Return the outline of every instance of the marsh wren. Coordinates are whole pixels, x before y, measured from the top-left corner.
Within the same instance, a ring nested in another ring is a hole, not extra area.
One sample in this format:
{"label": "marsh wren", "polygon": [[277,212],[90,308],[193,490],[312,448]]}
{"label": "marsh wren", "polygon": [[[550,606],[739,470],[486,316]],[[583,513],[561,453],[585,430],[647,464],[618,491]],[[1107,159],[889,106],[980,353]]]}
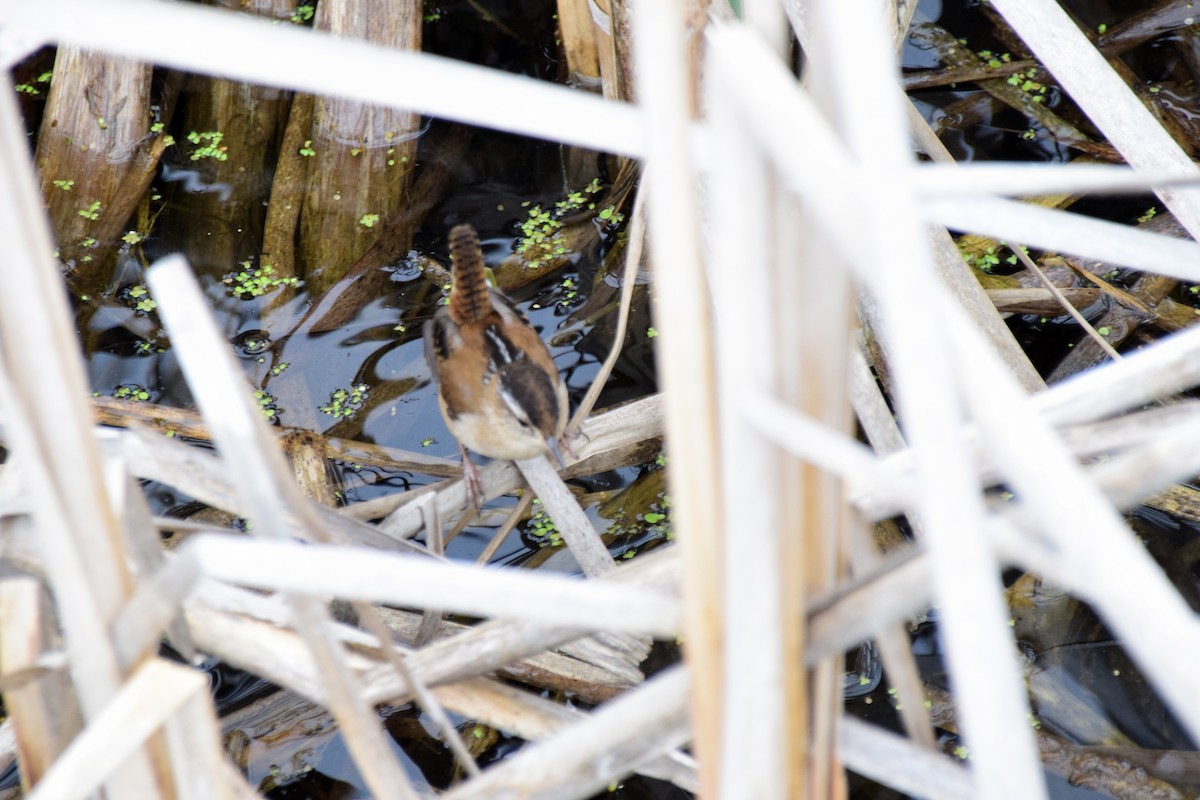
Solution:
{"label": "marsh wren", "polygon": [[452,284],[448,302],[424,325],[425,357],[439,385],[439,404],[448,427],[457,440],[462,456],[468,499],[479,509],[483,500],[478,475],[467,450],[495,459],[522,460],[550,452],[558,458],[557,438],[562,435],[567,419],[567,392],[548,348],[525,316],[503,293],[489,285],[479,238],[473,226],[464,224],[450,230],[449,246],[452,263]]}

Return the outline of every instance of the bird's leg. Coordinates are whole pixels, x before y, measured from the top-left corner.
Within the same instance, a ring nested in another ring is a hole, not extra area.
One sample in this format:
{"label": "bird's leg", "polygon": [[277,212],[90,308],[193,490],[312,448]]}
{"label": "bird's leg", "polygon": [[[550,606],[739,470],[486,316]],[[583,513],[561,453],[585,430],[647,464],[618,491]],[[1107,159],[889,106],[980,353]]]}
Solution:
{"label": "bird's leg", "polygon": [[467,450],[460,442],[459,447],[462,458],[462,469],[468,502],[478,511],[483,507],[484,499],[477,469],[471,460]]}
{"label": "bird's leg", "polygon": [[[577,437],[587,439],[587,438],[581,431],[577,432],[573,435],[566,430],[562,435],[556,439],[555,446],[574,460],[579,460],[580,456],[573,446],[573,442]],[[561,466],[563,464],[560,453],[555,453]]]}

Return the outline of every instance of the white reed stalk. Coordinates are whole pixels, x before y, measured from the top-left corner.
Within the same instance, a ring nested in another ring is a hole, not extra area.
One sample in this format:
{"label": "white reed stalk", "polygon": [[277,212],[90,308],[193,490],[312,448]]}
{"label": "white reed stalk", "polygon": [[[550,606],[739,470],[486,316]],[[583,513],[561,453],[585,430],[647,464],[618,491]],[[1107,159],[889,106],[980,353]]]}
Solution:
{"label": "white reed stalk", "polygon": [[[427,115],[632,156],[643,154],[643,128],[640,115],[628,104],[605,100],[591,93],[428,54],[399,51],[231,11],[159,0],[106,0],[102,5],[81,0],[40,0],[35,4],[14,0],[0,0],[0,27],[8,32],[53,43],[63,42],[201,74],[412,110]],[[179,36],[163,35],[164,31],[187,32]]]}
{"label": "white reed stalk", "polygon": [[462,614],[490,617],[514,617],[573,627],[650,633],[666,638],[678,634],[681,611],[678,600],[662,592],[526,571],[477,567],[473,564],[441,563],[422,558],[383,553],[371,549],[271,541],[220,534],[203,534],[191,538],[179,549],[180,558],[195,559],[204,575],[243,586],[319,597],[324,595],[402,606],[431,607]]}
{"label": "white reed stalk", "polygon": [[869,283],[882,311],[891,348],[898,405],[911,443],[918,449],[918,487],[912,504],[921,516],[932,562],[933,582],[943,615],[941,632],[962,715],[964,733],[972,749],[976,796],[983,798],[1044,798],[1046,790],[1033,735],[1027,721],[1028,708],[999,578],[999,565],[983,532],[984,511],[968,454],[956,429],[963,412],[938,314],[912,314],[939,293],[928,242],[909,183],[912,167],[902,95],[897,91],[891,45],[876,6],[867,0],[838,1],[819,4],[818,37],[822,52],[814,54],[813,79],[826,69],[850,147],[872,182],[854,186],[858,208],[864,210],[872,242],[853,255],[860,279]]}
{"label": "white reed stalk", "polygon": [[614,560],[591,522],[546,456],[542,455],[515,463],[553,521],[583,572],[589,577],[600,577],[615,568]]}
{"label": "white reed stalk", "polygon": [[913,188],[920,195],[931,198],[1011,196],[1100,193],[1107,195],[1144,194],[1156,187],[1197,185],[1200,181],[1200,173],[1189,169],[1134,169],[1125,166],[1086,164],[1058,164],[1050,165],[1023,163],[972,162],[952,166],[937,164],[921,165],[915,171]]}
{"label": "white reed stalk", "polygon": [[[208,451],[138,428],[123,430],[100,429],[97,434],[109,449],[124,459],[134,476],[170,484],[203,503],[246,517],[251,516],[253,510],[244,492],[235,485],[235,478],[218,458]],[[301,524],[301,515],[312,515],[316,517],[325,536],[337,543],[366,545],[389,551],[399,551],[428,556],[428,552],[422,547],[397,537],[387,536],[376,528],[298,495],[284,513],[283,521],[302,539],[311,537]]]}
{"label": "white reed stalk", "polygon": [[[1056,426],[1086,423],[1155,401],[1200,384],[1200,326],[1158,340],[1153,344],[1129,353],[1119,362],[1112,362],[1076,375],[1033,396],[1029,402],[1049,424]],[[852,484],[850,494],[855,505],[874,520],[897,513],[905,504],[914,476],[916,454],[910,448],[879,459],[876,471],[860,473]],[[967,427],[959,434],[967,441],[975,440],[978,434]]]}
{"label": "white reed stalk", "polygon": [[[497,680],[476,678],[440,687],[433,692],[446,707],[461,715],[527,740],[543,740],[587,718],[586,713],[574,707],[565,705]],[[687,791],[695,793],[698,789],[695,760],[680,751],[675,751],[639,767],[639,773],[671,782]]]}
{"label": "white reed stalk", "polygon": [[441,796],[446,800],[467,800],[502,797],[518,797],[534,800],[585,798],[636,770],[640,764],[653,760],[687,741],[689,735],[687,701],[690,681],[687,669],[680,666],[660,674],[595,711],[585,720],[515,754],[486,770],[480,778],[452,789]]}
{"label": "white reed stalk", "polygon": [[924,548],[915,548],[907,552],[889,557],[873,572],[855,578],[832,597],[822,598],[810,611],[810,640],[805,652],[806,662],[810,664],[854,647],[874,637],[888,625],[910,619],[933,603],[931,561]]}
{"label": "white reed stalk", "polygon": [[[557,648],[578,638],[581,633],[578,629],[509,620],[496,620],[479,624],[448,639],[434,642],[413,655],[414,667],[428,683],[433,684],[478,675],[545,650]],[[677,583],[680,570],[680,553],[673,548],[662,552],[661,548],[618,568],[599,581],[612,581],[618,585],[639,585],[660,587],[665,583]],[[397,681],[393,672],[373,678],[367,689],[368,696],[377,703],[407,693],[408,689]]]}
{"label": "white reed stalk", "polygon": [[740,398],[745,416],[750,424],[789,452],[847,481],[853,480],[876,469],[877,460],[869,448],[842,432],[831,428],[788,406],[771,395],[763,393],[747,392]]}
{"label": "white reed stalk", "polygon": [[[1153,494],[1178,482],[1188,480],[1200,472],[1200,418],[1193,414],[1190,419],[1180,420],[1169,427],[1158,429],[1152,437],[1135,447],[1102,460],[1089,470],[1089,477],[1101,485],[1112,503],[1119,508],[1130,508]],[[1144,436],[1152,431],[1143,429]]]}
{"label": "white reed stalk", "polygon": [[[790,87],[788,103],[780,103],[778,94],[754,83],[756,70],[744,64],[731,68],[747,76],[740,106],[769,150],[783,180],[807,202],[806,209],[818,219],[849,259],[862,255],[861,218],[840,210],[855,207],[858,191],[864,190],[893,170],[895,165],[882,165],[872,172],[865,172],[830,131],[827,122],[807,96]],[[1200,270],[1190,265],[1200,263],[1200,245],[1070,213],[1038,208],[1002,198],[954,198],[942,200],[924,199],[920,205],[932,221],[961,230],[977,231],[1038,247],[1093,257],[1200,283]],[[922,170],[908,169],[903,180],[908,187],[915,186]],[[806,146],[796,146],[796,135],[802,135]],[[823,155],[813,159],[814,151]]]}
{"label": "white reed stalk", "polygon": [[[759,302],[737,297],[742,287],[752,286],[768,293],[776,289],[772,276],[772,246],[773,191],[768,162],[738,113],[731,96],[739,91],[738,80],[710,62],[706,67],[706,106],[714,155],[707,167],[708,229],[712,244],[710,262],[715,322],[720,422],[722,487],[729,500],[724,507],[724,633],[720,783],[721,797],[783,798],[790,787],[808,784],[810,718],[803,675],[798,676],[803,690],[794,693],[784,685],[788,667],[799,671],[803,664],[787,664],[790,637],[803,637],[803,630],[785,631],[786,605],[792,597],[805,595],[804,580],[784,581],[782,536],[821,534],[783,516],[781,503],[800,488],[782,484],[778,454],[770,438],[771,425],[754,424],[755,408],[745,406],[745,400],[774,388],[773,361],[780,349],[772,298]],[[743,540],[747,531],[755,532],[752,545]],[[771,50],[761,38],[758,46]]]}
{"label": "white reed stalk", "polygon": [[644,151],[649,167],[646,185],[650,248],[657,285],[653,293],[659,378],[665,390],[667,449],[671,462],[668,479],[685,566],[685,636],[693,680],[692,708],[696,750],[701,764],[703,793],[715,796],[720,729],[722,607],[722,509],[710,303],[700,251],[701,233],[697,197],[697,181],[690,148],[690,104],[693,90],[684,38],[685,9],[682,0],[638,0],[634,5],[634,60],[637,65],[637,93],[648,131]]}
{"label": "white reed stalk", "polygon": [[231,800],[244,796],[249,788],[240,772],[228,769],[229,763],[223,744],[222,733],[208,685],[207,676],[195,672],[202,680],[203,690],[192,692],[165,722],[165,736],[172,763],[172,775],[176,800]]}
{"label": "white reed stalk", "polygon": [[849,769],[899,791],[929,800],[971,800],[975,797],[970,772],[947,757],[916,746],[910,741],[893,733],[850,716],[846,716],[840,721],[840,754]]}
{"label": "white reed stalk", "polygon": [[1120,362],[1112,362],[1076,375],[1033,397],[1033,404],[1051,425],[1077,424],[1095,420],[1169,396],[1200,384],[1200,325],[1156,340],[1153,344],[1126,354]]}
{"label": "white reed stalk", "polygon": [[1012,242],[1021,242],[1030,247],[1069,253],[1158,274],[1171,276],[1194,283],[1200,282],[1200,246],[1191,241],[1147,232],[1128,226],[1003,198],[953,197],[942,199],[927,199],[922,204],[922,210],[929,220],[953,229],[986,235]]}

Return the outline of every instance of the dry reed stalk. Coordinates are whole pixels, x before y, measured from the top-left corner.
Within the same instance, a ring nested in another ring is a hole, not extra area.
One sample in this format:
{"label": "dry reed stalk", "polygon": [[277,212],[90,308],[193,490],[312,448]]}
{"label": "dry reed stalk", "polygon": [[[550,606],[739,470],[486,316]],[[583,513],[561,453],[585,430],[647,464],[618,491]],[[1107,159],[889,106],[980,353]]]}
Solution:
{"label": "dry reed stalk", "polygon": [[890,732],[852,717],[841,720],[839,745],[841,754],[848,767],[895,790],[930,800],[970,800],[976,796],[972,776],[967,768],[921,748]]}
{"label": "dry reed stalk", "polygon": [[1172,437],[1174,430],[1187,430],[1200,419],[1200,402],[1193,400],[1177,400],[1169,404],[1131,411],[1121,416],[1097,422],[1058,428],[1058,434],[1072,451],[1081,458],[1088,458],[1107,453],[1118,453]]}
{"label": "dry reed stalk", "polygon": [[586,576],[597,577],[606,574],[615,567],[613,559],[596,530],[546,456],[516,462],[517,467],[528,482],[532,490],[542,503],[561,534],[565,542]]}
{"label": "dry reed stalk", "polygon": [[[587,713],[540,697],[497,681],[478,678],[440,687],[434,692],[445,705],[462,715],[528,740],[535,741],[542,740],[586,719]],[[696,792],[698,788],[695,761],[681,751],[674,751],[639,767],[639,773],[671,782],[687,791]]]}
{"label": "dry reed stalk", "polygon": [[[836,532],[814,519],[827,499],[794,467],[757,414],[754,398],[782,396],[811,408],[822,393],[816,387],[820,363],[813,352],[794,352],[798,343],[776,304],[796,303],[795,283],[810,278],[804,259],[813,258],[818,248],[809,243],[796,258],[794,249],[779,242],[783,231],[794,228],[781,217],[791,206],[773,184],[768,160],[737,112],[733,95],[742,90],[736,77],[711,65],[706,71],[706,103],[714,144],[723,156],[711,166],[710,220],[713,293],[729,297],[742,285],[771,288],[762,301],[729,303],[715,308],[723,490],[741,502],[725,504],[724,666],[720,781],[722,797],[744,791],[764,797],[827,795],[834,758],[823,743],[831,739],[831,726],[820,727],[821,706],[838,693],[812,695],[802,658],[805,637],[803,598],[822,591],[813,569],[827,560],[821,552],[824,538]],[[783,360],[811,380],[806,402],[786,380]],[[819,312],[810,324],[816,327],[829,321]],[[809,341],[824,342],[822,334]]]}
{"label": "dry reed stalk", "polygon": [[[70,672],[86,721],[95,717],[119,686],[123,676],[106,629],[131,591],[122,555],[123,543],[102,479],[98,447],[88,431],[87,389],[66,302],[51,255],[53,246],[26,150],[25,137],[12,94],[0,91],[0,177],[0,186],[6,187],[8,213],[0,215],[0,230],[15,268],[4,271],[4,291],[0,293],[0,393],[10,425],[10,443],[23,460],[23,476],[38,530],[38,545],[44,558],[66,637],[70,642]],[[154,798],[167,777],[158,774],[146,753],[138,753],[111,780],[112,791]],[[24,343],[39,341],[36,352]]]}
{"label": "dry reed stalk", "polygon": [[[497,620],[480,624],[449,639],[436,641],[413,656],[419,668],[432,670],[437,676],[425,675],[425,680],[433,684],[475,676],[517,660],[579,639],[581,632],[577,629],[506,620]],[[677,552],[652,552],[620,567],[599,580],[632,585],[643,585],[674,592],[677,584],[679,561]],[[393,676],[387,675],[372,679],[368,690],[371,697],[379,701],[406,694],[407,690],[395,681]]]}
{"label": "dry reed stalk", "polygon": [[689,736],[687,701],[690,681],[686,667],[676,667],[655,677],[594,712],[585,720],[573,725],[489,768],[478,780],[459,786],[442,795],[448,800],[480,799],[507,795],[531,798],[587,797],[686,742]]}
{"label": "dry reed stalk", "polygon": [[628,85],[630,79],[627,54],[628,38],[620,34],[621,17],[627,14],[628,0],[595,0],[589,3],[589,9],[592,13],[592,31],[596,44],[597,56],[604,98],[611,100],[629,100]]}
{"label": "dry reed stalk", "polygon": [[[168,737],[174,763],[195,760],[193,768],[180,770],[178,775],[188,781],[186,788],[172,779],[175,797],[197,800],[202,797],[222,799],[231,797],[220,766],[224,759],[219,748],[216,721],[212,708],[207,677],[198,672],[154,658],[141,665],[55,763],[29,795],[30,800],[81,800],[97,790],[106,779],[142,746],[153,733],[169,722],[181,708],[188,705],[187,720],[198,727],[184,740],[177,731]],[[183,744],[198,747],[199,751],[181,752],[174,748]],[[210,741],[200,745],[202,736]]]}
{"label": "dry reed stalk", "polygon": [[[886,35],[868,2],[821,5],[828,21],[818,38],[830,60],[814,59],[814,69],[830,69],[847,143],[861,165],[874,178],[868,191],[858,192],[858,201],[883,248],[848,255],[881,306],[887,336],[893,348],[897,406],[913,446],[930,448],[918,463],[918,491],[909,504],[921,515],[932,564],[933,584],[943,612],[941,633],[973,754],[977,796],[985,798],[1046,796],[1034,739],[1027,724],[1028,707],[1001,592],[998,561],[982,534],[985,513],[970,468],[969,453],[951,429],[965,411],[959,392],[971,390],[951,370],[950,353],[936,323],[939,316],[907,313],[919,300],[917,286],[943,301],[931,268],[926,234],[906,177],[912,165],[905,130],[904,98],[898,94]],[[851,74],[857,75],[853,91],[845,82]],[[984,346],[983,358],[996,358]],[[875,268],[887,259],[889,270]]]}
{"label": "dry reed stalk", "polygon": [[1073,213],[1038,207],[1013,200],[979,197],[958,197],[950,199],[926,199],[921,205],[929,220],[957,230],[967,230],[1007,241],[1021,241],[1032,247],[1090,257],[1148,272],[1173,276],[1193,283],[1200,282],[1200,246],[1193,242],[1146,232],[1121,224],[1105,222]]}
{"label": "dry reed stalk", "polygon": [[[1031,398],[1032,406],[1053,426],[1087,423],[1164,398],[1200,384],[1200,361],[1195,355],[1200,347],[1200,329],[1192,329],[1161,339],[1153,345],[1127,354],[1124,359],[1081,374],[1053,386]],[[900,512],[913,479],[914,454],[911,450],[896,453],[880,459],[874,472],[862,472],[850,488],[852,502],[872,520],[882,519]],[[987,462],[982,461],[985,476],[995,482],[995,472],[986,472]],[[961,434],[966,442],[976,435],[964,429]]]}
{"label": "dry reed stalk", "polygon": [[[1018,289],[995,289],[987,290],[988,297],[995,305],[997,311],[1003,314],[1035,314],[1047,316],[1058,316],[1062,310],[1062,305],[1057,296],[1046,288],[1022,288]],[[1094,288],[1067,288],[1057,290],[1072,306],[1086,308],[1099,301],[1102,294],[1101,290]]]}
{"label": "dry reed stalk", "polygon": [[[287,523],[289,508],[299,508],[302,526],[313,536],[318,529],[311,508],[292,483],[281,452],[272,444],[265,422],[253,404],[246,382],[218,331],[197,284],[182,257],[170,257],[148,271],[147,280],[159,304],[160,313],[201,411],[210,423],[225,462],[251,510],[250,520],[258,534],[283,541],[292,538],[294,526]],[[322,601],[295,595],[289,597],[297,624],[328,684],[330,710],[345,732],[347,746],[372,793],[381,798],[412,798],[416,794],[388,747],[383,730],[345,661],[345,655],[330,628],[332,622]]]}
{"label": "dry reed stalk", "polygon": [[[313,697],[316,690],[290,682],[288,669],[272,666],[273,656],[261,654],[262,644],[278,634],[249,633],[247,637],[222,632],[239,624],[231,619],[215,620],[212,614],[248,617],[244,630],[254,626],[253,620],[284,628],[293,626],[292,617],[275,597],[267,598],[201,577],[197,558],[173,559],[171,566],[144,583],[114,626],[114,639],[122,651],[134,651],[155,641],[176,610],[185,605],[194,630],[212,653]],[[645,653],[635,653],[633,659],[590,637],[560,644],[581,634],[577,630],[556,639],[560,653],[540,653],[521,637],[520,628],[500,626],[500,635],[506,642],[498,651],[493,636],[492,651],[486,662],[511,679],[554,691],[568,691],[588,702],[600,702],[643,679],[636,667]],[[409,624],[407,613],[383,609],[388,624],[402,641],[415,641],[418,626]],[[339,625],[337,632],[342,642],[361,648],[377,647],[353,629]],[[474,638],[467,636],[449,643],[448,652],[472,655]],[[443,621],[440,631],[446,635],[461,633],[465,626]],[[467,675],[479,674],[489,668],[476,663]],[[658,597],[675,590],[670,586],[655,587]],[[533,624],[533,630],[552,632],[559,629]]]}
{"label": "dry reed stalk", "polygon": [[[205,503],[243,516],[248,513],[244,498],[234,488],[229,474],[210,453],[132,426],[128,431],[103,431],[101,437],[108,449],[122,456],[137,476],[172,485]],[[594,416],[583,427],[578,461],[570,460],[569,474],[577,469],[599,471],[629,464],[628,451],[640,448],[640,443],[659,435],[662,427],[661,397],[652,396]],[[423,490],[354,505],[337,511],[312,505],[305,500],[336,540],[345,543],[357,542],[383,548],[426,552],[403,540],[419,531],[424,524],[418,507],[410,504]],[[480,470],[486,494],[491,497],[518,487],[521,477],[513,465],[503,461]],[[438,511],[443,517],[461,508],[466,495],[459,480],[438,493]],[[377,528],[358,522],[395,512]],[[355,449],[355,443],[341,442],[339,452]],[[209,437],[208,431],[192,425],[191,432]]]}
{"label": "dry reed stalk", "polygon": [[[82,726],[77,705],[66,676],[61,671],[43,675],[40,679],[25,686],[5,688],[4,702],[15,731],[22,790],[27,793],[38,783],[67,745],[72,734]],[[35,668],[44,654],[55,647],[57,638],[52,607],[43,585],[35,579],[11,577],[0,582],[0,619],[4,620],[3,634],[0,638],[0,661],[5,679],[24,670]]]}
{"label": "dry reed stalk", "polygon": [[[625,630],[671,637],[678,633],[680,609],[677,601],[659,592],[617,587],[553,575],[494,569],[333,545],[306,545],[216,534],[203,534],[193,537],[179,549],[178,560],[195,559],[201,574],[234,584],[297,595],[330,595],[352,600],[367,600],[399,606],[427,606],[465,615],[527,619],[548,624],[593,629]],[[272,564],[271,572],[263,572],[262,564]]]}
{"label": "dry reed stalk", "polygon": [[748,27],[755,31],[769,50],[784,64],[789,64],[792,34],[783,4],[771,3],[752,3],[745,4],[742,18]]}
{"label": "dry reed stalk", "polygon": [[[109,0],[102,9],[84,0],[47,0],[34,8],[12,1],[0,6],[0,21],[18,37],[73,43],[103,52],[117,52],[149,63],[271,86],[380,104],[499,130],[573,143],[600,151],[632,156],[641,155],[644,132],[640,116],[634,107],[533,79],[426,54],[401,52],[204,7],[171,4],[148,0]],[[222,52],[236,55],[214,63],[210,41],[222,41]],[[511,113],[513,108],[554,108],[556,113],[533,115]],[[189,37],[157,37],[162,30],[188,30]]]}
{"label": "dry reed stalk", "polygon": [[[125,540],[127,557],[136,576],[152,576],[168,564],[162,549],[160,533],[152,518],[146,498],[139,484],[126,470],[120,459],[110,459],[106,467],[110,496],[121,521]],[[116,632],[121,622],[128,618],[130,610],[138,596],[136,589],[112,626],[114,642],[119,662],[126,671],[157,654],[160,643],[157,638],[146,637],[140,647],[125,648]],[[182,657],[188,660],[195,660],[196,654],[187,626],[179,613],[169,616],[165,629],[168,641]]]}
{"label": "dry reed stalk", "polygon": [[568,442],[574,439],[583,424],[590,418],[596,402],[615,366],[624,345],[631,303],[638,273],[642,260],[645,241],[645,195],[637,190],[630,217],[630,221],[626,234],[626,244],[621,282],[620,304],[612,342],[609,352],[583,398],[572,415],[563,435]]}
{"label": "dry reed stalk", "polygon": [[[489,637],[468,637],[463,641],[440,641],[409,656],[417,680],[433,686],[495,672],[500,677],[552,692],[566,692],[586,703],[606,702],[641,681],[642,676],[613,672],[558,653],[546,653],[540,643],[551,630],[544,626],[508,624]],[[229,588],[216,583],[200,587],[186,612],[200,648],[214,656],[323,704],[327,698],[324,681],[299,636],[288,629],[293,619],[278,603],[253,603],[249,592],[228,604],[213,600]],[[350,658],[351,665],[364,676],[363,685],[373,703],[399,704],[411,700],[415,691],[406,678],[376,656],[379,642],[355,628],[338,625],[335,630],[341,641],[357,650]],[[559,630],[550,643],[574,639],[580,632]],[[239,610],[232,613],[221,606],[234,604]],[[404,628],[415,632],[415,625]]]}
{"label": "dry reed stalk", "polygon": [[[109,432],[104,446],[126,459],[137,476],[173,485],[204,503],[243,516],[250,516],[251,506],[219,459],[210,453],[146,431],[131,429],[119,433]],[[312,534],[300,525],[303,515],[310,515],[319,520],[322,532],[333,541],[345,544],[361,544],[388,550],[398,550],[411,553],[428,554],[425,549],[400,538],[393,538],[378,528],[301,497],[284,514],[283,519],[294,528],[301,539],[313,539]]]}
{"label": "dry reed stalk", "polygon": [[935,153],[928,154],[938,163],[919,166],[913,177],[913,187],[923,195],[945,198],[956,196],[1034,196],[1068,194],[1100,194],[1113,195],[1144,194],[1156,187],[1185,187],[1200,182],[1200,175],[1186,168],[1134,168],[1121,165],[1077,164],[1056,168],[1019,163],[974,162],[957,165],[947,153],[940,158],[934,145]]}
{"label": "dry reed stalk", "polygon": [[1149,429],[1139,425],[1142,441],[1135,446],[1110,456],[1088,469],[1088,476],[1103,488],[1111,503],[1119,509],[1132,508],[1149,496],[1178,482],[1189,480],[1200,472],[1200,419],[1194,414],[1189,417],[1173,419],[1169,428],[1156,427]]}
{"label": "dry reed stalk", "polygon": [[1087,371],[1055,385],[1032,399],[1033,406],[1053,425],[1078,424],[1093,421],[1167,397],[1193,387],[1200,383],[1200,327],[1158,339],[1153,345],[1126,354],[1122,360]]}
{"label": "dry reed stalk", "polygon": [[257,798],[258,794],[248,785],[244,776],[233,768],[227,758],[220,727],[210,693],[207,675],[198,675],[202,679],[200,691],[193,691],[163,723],[167,745],[173,756],[173,773],[175,796],[179,800],[229,800],[248,797]]}
{"label": "dry reed stalk", "polygon": [[[925,554],[912,552],[883,563],[880,569],[845,588],[833,597],[824,599],[814,611],[816,638],[824,646],[849,645],[873,635],[864,628],[864,619],[875,620],[868,626],[874,630],[888,619],[902,618],[918,609],[928,598],[922,584],[927,566]],[[1075,560],[1051,553],[1044,544],[1018,532],[1012,523],[1016,518],[1017,507],[1008,507],[1008,520],[994,520],[988,527],[996,543],[1009,562],[1021,564],[1086,595],[1094,591],[1095,582],[1087,579],[1077,567]],[[1111,497],[1115,491],[1117,501],[1133,502],[1135,492],[1147,492],[1156,488],[1145,478],[1147,458],[1138,450],[1111,458],[1119,467],[1109,469],[1104,462],[1089,473]],[[1193,473],[1196,446],[1186,435],[1195,435],[1194,413],[1169,415],[1183,425],[1178,431],[1154,426],[1158,448],[1171,451],[1162,459],[1172,464],[1176,475]],[[1160,483],[1170,479],[1170,472],[1158,477]],[[868,425],[868,431],[878,431],[879,425]],[[1132,467],[1124,466],[1127,460],[1135,461]],[[1136,482],[1125,479],[1130,474]],[[1155,469],[1148,472],[1153,478]]]}
{"label": "dry reed stalk", "polygon": [[570,81],[585,87],[595,86],[600,80],[600,67],[596,39],[593,33],[593,22],[588,0],[557,0],[558,17],[561,42],[571,74]]}
{"label": "dry reed stalk", "polygon": [[718,467],[718,440],[713,355],[706,283],[699,249],[700,233],[696,194],[696,175],[686,143],[690,141],[691,89],[684,38],[684,5],[682,0],[642,0],[634,5],[634,43],[639,97],[647,125],[646,156],[652,172],[646,188],[648,217],[655,233],[650,242],[658,289],[654,295],[654,311],[659,330],[657,354],[660,380],[666,394],[666,432],[672,467],[668,479],[679,529],[685,564],[684,588],[686,656],[692,672],[692,712],[694,743],[701,765],[701,794],[717,797],[721,723],[723,602],[721,519],[723,514]]}
{"label": "dry reed stalk", "polygon": [[[899,712],[909,736],[918,744],[932,751],[935,747],[933,728],[924,704],[923,683],[914,659],[907,627],[902,623],[896,622],[883,628],[877,637],[880,654],[889,682],[895,689],[900,703]],[[884,454],[902,449],[905,444],[897,424],[876,382],[871,375],[859,351],[856,347],[850,354],[849,397],[862,428],[877,453]],[[864,575],[880,568],[885,563],[879,552],[879,546],[872,540],[860,515],[856,514],[849,530],[848,547],[853,575]],[[919,517],[913,514],[908,521],[918,534],[922,526]]]}

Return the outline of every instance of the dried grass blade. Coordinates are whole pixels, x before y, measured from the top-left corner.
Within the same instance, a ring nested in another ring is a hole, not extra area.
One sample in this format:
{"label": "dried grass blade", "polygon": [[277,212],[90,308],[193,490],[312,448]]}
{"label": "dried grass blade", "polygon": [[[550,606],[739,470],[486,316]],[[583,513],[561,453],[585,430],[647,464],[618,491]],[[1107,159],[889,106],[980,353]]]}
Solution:
{"label": "dried grass blade", "polygon": [[618,359],[624,343],[630,307],[638,271],[642,258],[645,235],[645,207],[644,193],[639,189],[634,200],[630,223],[627,230],[627,244],[625,253],[619,311],[610,350],[583,399],[578,406],[567,427],[563,437],[569,441],[575,436],[584,422],[588,418]]}

